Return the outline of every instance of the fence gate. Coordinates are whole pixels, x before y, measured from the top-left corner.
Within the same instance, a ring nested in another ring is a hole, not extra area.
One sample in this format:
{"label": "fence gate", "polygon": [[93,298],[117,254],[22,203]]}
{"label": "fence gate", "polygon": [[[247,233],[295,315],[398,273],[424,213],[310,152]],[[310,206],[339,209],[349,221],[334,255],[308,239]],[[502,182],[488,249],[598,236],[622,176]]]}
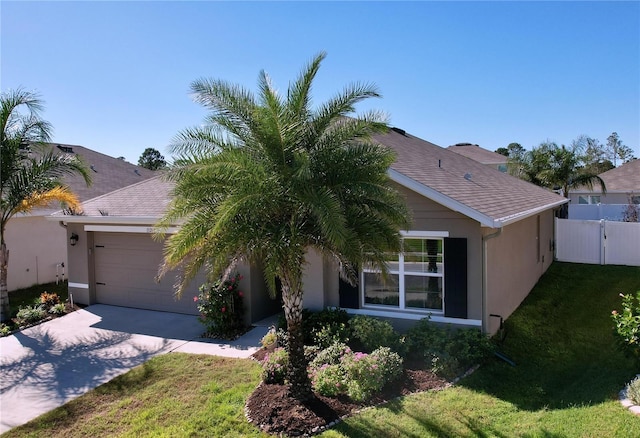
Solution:
{"label": "fence gate", "polygon": [[630,223],[604,220],[596,221],[584,220],[556,219],[556,257],[558,261],[593,264],[602,264],[640,266],[640,223]]}

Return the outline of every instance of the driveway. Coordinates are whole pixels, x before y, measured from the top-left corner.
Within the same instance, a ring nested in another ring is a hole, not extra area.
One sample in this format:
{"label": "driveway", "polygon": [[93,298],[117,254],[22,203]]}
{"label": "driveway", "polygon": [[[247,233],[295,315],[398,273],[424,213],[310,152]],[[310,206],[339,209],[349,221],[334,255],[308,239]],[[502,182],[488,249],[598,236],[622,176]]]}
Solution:
{"label": "driveway", "polygon": [[250,357],[259,347],[259,340],[267,331],[268,327],[257,327],[233,343],[199,338],[204,329],[195,316],[101,305],[94,305],[0,339],[0,433],[22,424],[75,398],[158,355],[173,351],[241,358]]}

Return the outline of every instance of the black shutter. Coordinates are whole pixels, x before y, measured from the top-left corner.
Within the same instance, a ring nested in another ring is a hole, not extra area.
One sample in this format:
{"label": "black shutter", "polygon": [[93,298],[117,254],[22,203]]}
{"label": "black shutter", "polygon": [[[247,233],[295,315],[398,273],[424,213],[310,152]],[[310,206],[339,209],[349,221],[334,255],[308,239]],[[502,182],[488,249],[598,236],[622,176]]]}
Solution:
{"label": "black shutter", "polygon": [[444,238],[444,265],[445,295],[444,304],[446,317],[467,318],[467,238]]}
{"label": "black shutter", "polygon": [[360,307],[359,302],[359,288],[357,284],[354,287],[347,282],[340,278],[339,281],[339,304],[340,308],[348,308],[357,309]]}

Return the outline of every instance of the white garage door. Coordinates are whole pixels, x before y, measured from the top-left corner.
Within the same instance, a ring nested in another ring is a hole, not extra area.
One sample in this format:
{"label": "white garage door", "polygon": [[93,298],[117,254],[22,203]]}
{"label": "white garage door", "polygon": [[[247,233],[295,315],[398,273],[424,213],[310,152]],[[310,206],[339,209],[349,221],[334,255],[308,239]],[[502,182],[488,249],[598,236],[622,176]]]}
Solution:
{"label": "white garage door", "polygon": [[96,298],[98,303],[137,308],[192,314],[199,314],[193,299],[202,283],[202,279],[195,279],[179,301],[175,299],[173,288],[176,274],[168,273],[160,282],[156,281],[159,265],[162,260],[162,251],[163,243],[153,240],[151,234],[121,233],[95,232],[94,239]]}

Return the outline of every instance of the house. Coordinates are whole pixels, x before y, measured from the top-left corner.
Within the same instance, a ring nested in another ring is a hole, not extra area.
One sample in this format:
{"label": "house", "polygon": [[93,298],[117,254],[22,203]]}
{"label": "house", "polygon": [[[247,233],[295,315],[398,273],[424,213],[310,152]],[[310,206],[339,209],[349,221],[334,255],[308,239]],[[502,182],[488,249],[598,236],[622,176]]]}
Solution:
{"label": "house", "polygon": [[640,206],[640,160],[636,159],[604,172],[599,175],[605,183],[607,193],[603,193],[602,188],[596,183],[591,189],[585,186],[570,190],[569,195],[570,202],[569,211],[569,218],[573,219],[598,220],[603,219],[622,220],[623,211],[630,203]]}
{"label": "house", "polygon": [[466,143],[458,143],[447,148],[453,152],[457,153],[489,166],[503,172],[507,172],[508,168],[507,166],[508,158],[505,156],[480,147],[476,144]]}
{"label": "house", "polygon": [[640,204],[640,159],[635,159],[600,174],[606,186],[606,193],[603,193],[601,187],[597,184],[592,188],[582,187],[570,190],[569,195],[570,202],[573,204],[629,204],[629,197],[633,197],[634,204]]}
{"label": "house", "polygon": [[[506,319],[519,305],[552,262],[554,254],[554,211],[567,202],[565,198],[496,170],[471,159],[410,135],[397,128],[385,134],[376,136],[376,140],[395,151],[398,157],[389,170],[390,179],[405,197],[413,215],[413,228],[403,231],[405,252],[388,257],[393,280],[384,285],[375,271],[363,268],[358,286],[353,287],[339,279],[337,268],[312,249],[308,250],[304,281],[304,306],[312,310],[336,305],[353,314],[365,314],[405,321],[417,320],[430,315],[433,321],[479,327],[491,334],[498,329],[501,317]],[[197,293],[200,281],[194,281],[189,291],[178,301],[173,298],[171,275],[156,284],[154,280],[162,255],[162,243],[153,239],[154,225],[169,201],[171,185],[157,177],[91,200],[84,204],[85,216],[50,216],[50,220],[65,224],[69,238],[75,235],[75,242],[69,246],[69,289],[77,302],[88,304],[96,302],[196,314],[197,310],[191,296]],[[248,322],[263,318],[279,308],[279,303],[268,299],[261,271],[253,266],[240,266],[244,278],[239,286],[245,291]],[[109,210],[109,216],[100,216],[102,209]]]}
{"label": "house", "polygon": [[[29,214],[18,214],[8,222],[5,237],[10,256],[8,267],[8,290],[12,290],[55,281],[63,277],[67,264],[67,232],[56,223],[44,219],[60,208],[52,204],[52,208],[35,210]],[[71,188],[81,201],[87,200],[154,176],[155,172],[103,154],[81,146],[55,143],[46,145],[58,153],[76,155],[88,166],[93,182],[88,188],[81,176],[65,176],[62,181]]]}

